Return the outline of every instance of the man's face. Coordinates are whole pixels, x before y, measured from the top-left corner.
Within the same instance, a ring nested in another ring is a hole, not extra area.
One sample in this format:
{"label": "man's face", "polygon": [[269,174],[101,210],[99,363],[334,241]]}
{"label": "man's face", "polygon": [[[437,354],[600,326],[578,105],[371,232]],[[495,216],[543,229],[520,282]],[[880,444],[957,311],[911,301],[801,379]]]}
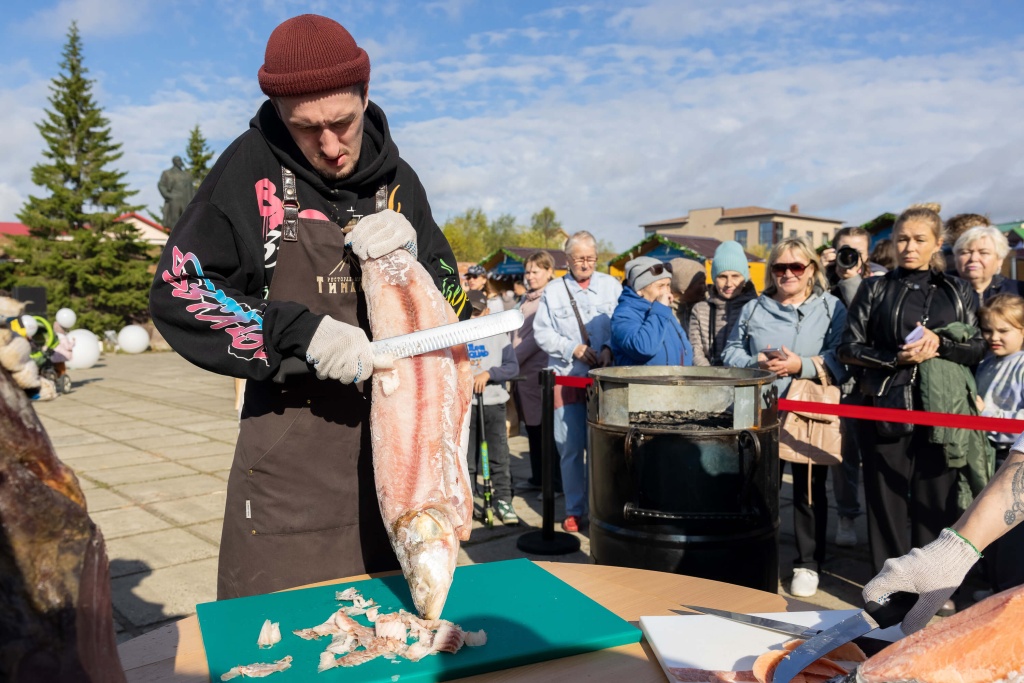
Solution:
{"label": "man's face", "polygon": [[572,251],[568,254],[569,262],[569,268],[574,278],[579,282],[586,282],[590,278],[594,271],[596,266],[597,256],[595,245],[586,240],[582,240],[573,244]]}
{"label": "man's face", "polygon": [[368,101],[356,86],[307,96],[275,98],[278,113],[295,142],[314,169],[324,177],[331,180],[340,180],[353,174],[359,158],[364,126],[364,114]]}

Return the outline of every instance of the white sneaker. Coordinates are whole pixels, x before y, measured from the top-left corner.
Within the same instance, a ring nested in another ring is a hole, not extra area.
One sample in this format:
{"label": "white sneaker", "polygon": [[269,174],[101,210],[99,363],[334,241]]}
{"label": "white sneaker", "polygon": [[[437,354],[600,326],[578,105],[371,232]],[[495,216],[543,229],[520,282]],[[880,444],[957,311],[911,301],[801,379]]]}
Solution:
{"label": "white sneaker", "polygon": [[810,597],[816,594],[819,579],[816,571],[804,568],[795,568],[790,590],[790,594],[796,597]]}
{"label": "white sneaker", "polygon": [[837,531],[835,537],[835,544],[840,547],[852,547],[856,546],[858,542],[854,519],[845,517],[839,517]]}

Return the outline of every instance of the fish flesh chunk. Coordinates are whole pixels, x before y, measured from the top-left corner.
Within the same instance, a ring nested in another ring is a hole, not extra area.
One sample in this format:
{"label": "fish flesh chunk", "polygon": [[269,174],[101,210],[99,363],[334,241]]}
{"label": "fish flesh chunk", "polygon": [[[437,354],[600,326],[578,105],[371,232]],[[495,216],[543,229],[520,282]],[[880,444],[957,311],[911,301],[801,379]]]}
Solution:
{"label": "fish flesh chunk", "polygon": [[1024,585],[991,596],[961,612],[930,625],[894,643],[864,662],[850,679],[865,683],[889,683],[914,680],[923,683],[991,683],[1015,680],[1024,683]]}
{"label": "fish flesh chunk", "polygon": [[[428,619],[439,618],[452,582],[460,541],[468,540],[472,525],[472,498],[466,461],[472,384],[472,376],[466,348],[462,345],[396,361],[392,370],[374,373],[370,422],[376,490],[383,520],[419,614]],[[380,258],[362,261],[362,281],[373,338],[382,339],[457,322],[457,317],[426,271],[409,252],[400,249]]]}
{"label": "fish flesh chunk", "polygon": [[227,681],[239,677],[261,678],[289,669],[291,665],[292,657],[288,655],[283,658],[273,663],[257,663],[232,667],[229,671],[221,675],[221,681]]}
{"label": "fish flesh chunk", "polygon": [[[109,567],[103,535],[88,515],[83,492],[73,471],[59,460],[44,429],[25,394],[6,369],[0,368],[0,681],[22,681],[122,683],[125,678],[117,650],[112,612]],[[0,350],[14,339],[9,329],[0,329]]]}

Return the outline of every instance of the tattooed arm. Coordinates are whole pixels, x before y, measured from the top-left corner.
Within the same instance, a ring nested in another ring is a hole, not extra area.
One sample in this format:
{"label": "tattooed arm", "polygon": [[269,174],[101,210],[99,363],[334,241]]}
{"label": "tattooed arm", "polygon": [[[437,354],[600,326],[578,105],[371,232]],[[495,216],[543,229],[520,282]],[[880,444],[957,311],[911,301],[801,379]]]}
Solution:
{"label": "tattooed arm", "polygon": [[974,544],[978,550],[982,550],[1018,524],[1024,519],[1024,453],[1020,450],[1023,438],[1018,440],[1005,462],[995,475],[953,527],[959,533]]}

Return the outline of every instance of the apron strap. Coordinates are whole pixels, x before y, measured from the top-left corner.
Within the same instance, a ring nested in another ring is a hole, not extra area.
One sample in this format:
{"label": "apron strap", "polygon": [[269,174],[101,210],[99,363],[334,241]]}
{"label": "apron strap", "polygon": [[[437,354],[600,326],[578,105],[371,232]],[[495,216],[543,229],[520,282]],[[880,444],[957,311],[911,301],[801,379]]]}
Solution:
{"label": "apron strap", "polygon": [[281,165],[283,194],[283,208],[284,214],[282,234],[282,240],[293,242],[298,240],[297,234],[299,206],[297,198],[296,181],[294,173],[289,169]]}

